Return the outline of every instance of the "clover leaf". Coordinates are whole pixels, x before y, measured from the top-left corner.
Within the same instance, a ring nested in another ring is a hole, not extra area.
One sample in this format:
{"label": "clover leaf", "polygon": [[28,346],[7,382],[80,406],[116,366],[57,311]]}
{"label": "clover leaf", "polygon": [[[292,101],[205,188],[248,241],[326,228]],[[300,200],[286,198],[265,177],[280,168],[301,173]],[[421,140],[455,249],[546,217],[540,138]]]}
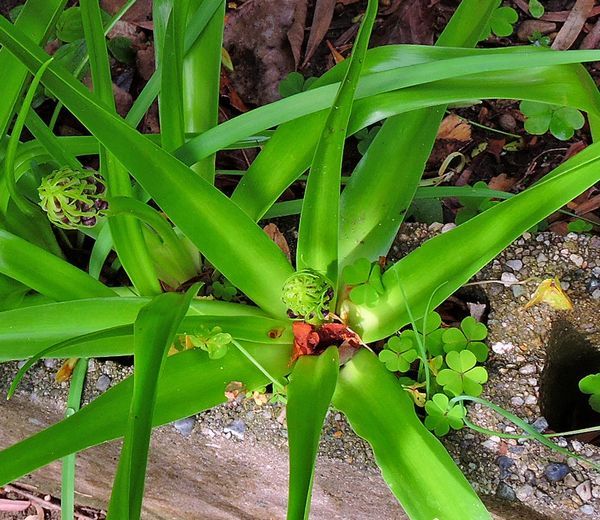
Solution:
{"label": "clover leaf", "polygon": [[237,295],[237,290],[228,280],[224,280],[224,282],[215,281],[212,285],[212,293],[215,298],[220,299],[226,301],[230,301]]}
{"label": "clover leaf", "polygon": [[539,31],[533,31],[528,38],[529,42],[535,46],[542,47],[549,47],[551,43],[551,40],[549,36],[543,34]]}
{"label": "clover leaf", "polygon": [[410,369],[410,365],[418,356],[417,352],[414,347],[413,341],[408,337],[392,336],[386,344],[384,349],[379,354],[379,360],[384,363],[387,369],[393,372],[406,372]]}
{"label": "clover leaf", "polygon": [[588,232],[592,230],[594,226],[589,222],[581,219],[577,219],[567,224],[567,228],[569,232],[574,232],[579,233]]}
{"label": "clover leaf", "polygon": [[353,136],[358,140],[357,148],[360,154],[363,155],[366,153],[369,147],[379,131],[382,125],[375,125],[371,128],[363,128]]}
{"label": "clover leaf", "polygon": [[460,329],[454,327],[447,329],[443,332],[442,339],[444,344],[443,348],[445,352],[468,350],[471,351],[479,362],[484,362],[488,356],[488,347],[482,342],[487,336],[487,327],[470,316],[462,320]]}
{"label": "clover leaf", "polygon": [[544,15],[545,9],[544,7],[539,0],[529,0],[528,9],[531,15],[535,18],[539,18]]}
{"label": "clover leaf", "polygon": [[591,374],[585,377],[579,381],[579,388],[581,392],[587,394],[591,394],[588,401],[592,409],[600,413],[600,373],[595,374]]}
{"label": "clover leaf", "polygon": [[371,306],[376,305],[384,291],[382,279],[381,267],[376,263],[372,263],[365,258],[362,258],[345,267],[342,276],[345,284],[353,286],[349,294],[351,300],[354,304]]}
{"label": "clover leaf", "polygon": [[575,130],[582,128],[585,122],[584,117],[580,111],[574,108],[529,101],[522,101],[520,104],[520,110],[526,117],[524,128],[529,133],[535,135],[541,135],[545,133],[549,130],[553,136],[560,140],[568,140],[572,138]]}
{"label": "clover leaf", "polygon": [[219,359],[226,355],[229,345],[232,341],[232,337],[229,333],[224,333],[220,327],[215,327],[211,329],[203,328],[194,335],[189,335],[188,338],[193,346],[206,351],[211,359]]}
{"label": "clover leaf", "polygon": [[288,74],[279,84],[278,88],[280,95],[284,98],[300,93],[307,90],[317,78],[313,77],[306,78],[300,73],[295,71]]}
{"label": "clover leaf", "polygon": [[463,405],[459,404],[451,405],[446,394],[438,393],[432,396],[432,399],[426,402],[425,407],[427,414],[425,421],[425,426],[439,437],[446,435],[450,429],[459,430],[464,426],[464,419],[466,411]]}
{"label": "clover leaf", "polygon": [[496,9],[492,13],[490,18],[482,33],[480,40],[484,40],[490,37],[492,33],[499,37],[506,37],[511,35],[513,31],[513,26],[518,20],[518,15],[515,9],[508,7],[500,7],[502,1],[498,0]]}
{"label": "clover leaf", "polygon": [[483,389],[481,385],[487,381],[488,375],[486,370],[482,367],[476,366],[477,360],[474,354],[468,350],[463,350],[459,352],[453,350],[446,355],[446,363],[449,368],[441,370],[436,378],[437,383],[443,387],[445,392],[455,396],[464,394],[476,397],[480,395]]}

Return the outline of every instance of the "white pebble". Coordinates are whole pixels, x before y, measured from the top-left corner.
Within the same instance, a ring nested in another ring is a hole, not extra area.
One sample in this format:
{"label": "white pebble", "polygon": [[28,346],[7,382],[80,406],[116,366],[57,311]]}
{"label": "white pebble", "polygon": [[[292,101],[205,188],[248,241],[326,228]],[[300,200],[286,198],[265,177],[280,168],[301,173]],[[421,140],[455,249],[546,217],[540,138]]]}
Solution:
{"label": "white pebble", "polygon": [[495,353],[500,354],[505,354],[509,352],[515,348],[514,344],[513,344],[509,342],[498,342],[494,344],[493,344],[491,348]]}

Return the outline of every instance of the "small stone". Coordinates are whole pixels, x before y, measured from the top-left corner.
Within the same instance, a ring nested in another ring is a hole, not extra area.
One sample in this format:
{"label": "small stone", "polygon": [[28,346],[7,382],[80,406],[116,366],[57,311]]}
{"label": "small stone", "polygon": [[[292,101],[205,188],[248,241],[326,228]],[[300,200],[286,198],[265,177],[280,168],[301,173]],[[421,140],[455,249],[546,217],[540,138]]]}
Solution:
{"label": "small stone", "polygon": [[505,354],[511,351],[515,348],[514,344],[510,343],[511,342],[497,342],[492,345],[492,350],[497,354]]}
{"label": "small stone", "polygon": [[583,502],[588,502],[592,497],[592,493],[591,484],[589,480],[581,483],[574,489]]}
{"label": "small stone", "polygon": [[224,432],[229,433],[234,436],[239,440],[243,440],[245,435],[246,427],[245,423],[242,420],[236,419],[231,424],[224,428]]}
{"label": "small stone", "polygon": [[519,397],[520,396],[516,396],[512,398],[511,397],[510,403],[517,407],[523,406],[524,402],[523,398]]}
{"label": "small stone", "polygon": [[57,361],[56,359],[48,358],[43,361],[46,368],[50,369],[54,369],[56,367]]}
{"label": "small stone", "polygon": [[495,460],[500,469],[500,479],[505,479],[510,475],[509,468],[511,468],[515,463],[513,459],[507,456],[500,456]]}
{"label": "small stone", "polygon": [[517,298],[525,294],[525,288],[521,285],[516,284],[511,286],[511,289],[515,298]]}
{"label": "small stone", "polygon": [[516,501],[517,497],[515,492],[512,487],[507,484],[503,482],[500,482],[497,488],[496,492],[496,496],[502,500],[511,501]]}
{"label": "small stone", "polygon": [[596,277],[591,277],[586,286],[589,293],[593,294],[595,291],[600,289],[600,278]]}
{"label": "small stone", "polygon": [[572,262],[578,267],[582,267],[584,260],[580,255],[572,254],[569,257]]}
{"label": "small stone", "polygon": [[563,484],[569,488],[573,488],[577,487],[579,483],[573,475],[574,474],[570,473],[564,478],[563,483],[565,483]]}
{"label": "small stone", "polygon": [[594,507],[588,504],[585,504],[579,508],[579,511],[583,514],[588,515],[590,516],[595,515],[595,511]]}
{"label": "small stone", "polygon": [[517,277],[512,273],[507,272],[503,272],[501,276],[501,281],[504,282],[504,287],[508,287],[519,281],[518,280]]}
{"label": "small stone", "polygon": [[498,121],[501,127],[505,130],[511,132],[515,131],[517,126],[515,118],[509,113],[504,113],[499,116]]}
{"label": "small stone", "polygon": [[537,257],[536,259],[538,264],[543,264],[547,262],[548,260],[547,256],[543,253],[540,253]]}
{"label": "small stone", "polygon": [[533,395],[527,395],[525,399],[525,404],[531,406],[531,405],[535,405],[537,402],[537,397]]}
{"label": "small stone", "polygon": [[596,289],[592,294],[592,298],[595,299],[600,299],[600,289]]}
{"label": "small stone", "polygon": [[516,492],[516,496],[519,500],[523,502],[527,500],[527,499],[533,495],[534,489],[531,485],[526,484],[518,488]]}
{"label": "small stone", "polygon": [[514,271],[518,271],[522,269],[523,265],[522,261],[518,259],[513,259],[515,260],[507,260],[506,265]]}
{"label": "small stone", "polygon": [[19,369],[21,369],[27,362],[27,360],[22,360],[17,363],[18,370]]}
{"label": "small stone", "polygon": [[525,365],[519,369],[519,373],[523,374],[524,375],[530,375],[536,372],[537,370],[536,366],[532,364],[528,364],[526,365]]}
{"label": "small stone", "polygon": [[441,223],[437,222],[433,222],[430,226],[429,224],[428,230],[434,233],[436,233],[440,232],[443,228],[444,225]]}
{"label": "small stone", "polygon": [[536,32],[543,34],[548,34],[556,30],[556,23],[540,20],[524,20],[519,26],[517,30],[517,36],[520,41],[527,42],[532,35]]}
{"label": "small stone", "polygon": [[549,463],[544,469],[544,475],[548,480],[552,482],[556,482],[560,481],[565,478],[570,471],[569,467],[563,463]]}
{"label": "small stone", "polygon": [[441,233],[445,233],[455,228],[456,226],[456,224],[452,223],[446,223],[441,229]]}
{"label": "small stone", "polygon": [[95,385],[96,389],[102,392],[106,391],[110,387],[111,381],[110,377],[107,377],[109,376],[102,374],[97,380]]}
{"label": "small stone", "polygon": [[189,436],[192,432],[195,424],[195,417],[187,417],[173,422],[174,427],[181,435],[185,437]]}

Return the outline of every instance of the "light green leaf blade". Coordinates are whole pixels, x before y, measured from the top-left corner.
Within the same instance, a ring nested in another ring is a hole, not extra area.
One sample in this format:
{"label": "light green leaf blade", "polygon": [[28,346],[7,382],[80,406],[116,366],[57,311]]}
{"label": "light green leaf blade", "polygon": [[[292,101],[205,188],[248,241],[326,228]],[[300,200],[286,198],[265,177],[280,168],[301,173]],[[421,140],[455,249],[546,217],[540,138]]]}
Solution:
{"label": "light green leaf blade", "polygon": [[392,374],[387,372],[372,353],[363,348],[341,369],[332,403],[345,414],[355,432],[370,443],[384,479],[411,519],[415,520],[439,518],[446,520],[489,520],[491,517],[459,469],[439,441],[428,431],[415,414],[413,402]]}
{"label": "light green leaf blade", "polygon": [[293,369],[287,391],[288,399],[286,416],[287,420],[290,463],[288,505],[287,520],[303,520],[307,518],[310,510],[311,492],[319,443],[324,420],[335,388],[339,370],[339,356],[337,346],[332,346],[319,356],[300,356]]}

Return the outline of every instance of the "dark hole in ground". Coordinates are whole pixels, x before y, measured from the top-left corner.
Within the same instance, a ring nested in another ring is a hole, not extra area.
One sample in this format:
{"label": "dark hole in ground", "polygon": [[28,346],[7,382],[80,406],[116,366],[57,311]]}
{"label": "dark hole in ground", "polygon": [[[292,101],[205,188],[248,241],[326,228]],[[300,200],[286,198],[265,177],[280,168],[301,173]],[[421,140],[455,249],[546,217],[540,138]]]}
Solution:
{"label": "dark hole in ground", "polygon": [[460,323],[464,318],[472,315],[480,322],[487,324],[489,309],[489,301],[485,292],[480,286],[473,285],[463,287],[457,291],[439,306],[436,310],[440,315],[445,323],[452,326],[460,326]]}
{"label": "dark hole in ground", "polygon": [[[556,432],[575,430],[600,425],[600,415],[591,408],[588,402],[589,396],[580,392],[578,386],[579,381],[584,377],[590,374],[600,372],[600,348],[594,346],[568,322],[563,319],[554,323],[547,348],[547,361],[540,382],[540,406],[542,414],[548,422],[550,428]],[[600,436],[593,434],[589,436],[581,436],[579,440],[600,445]]]}

